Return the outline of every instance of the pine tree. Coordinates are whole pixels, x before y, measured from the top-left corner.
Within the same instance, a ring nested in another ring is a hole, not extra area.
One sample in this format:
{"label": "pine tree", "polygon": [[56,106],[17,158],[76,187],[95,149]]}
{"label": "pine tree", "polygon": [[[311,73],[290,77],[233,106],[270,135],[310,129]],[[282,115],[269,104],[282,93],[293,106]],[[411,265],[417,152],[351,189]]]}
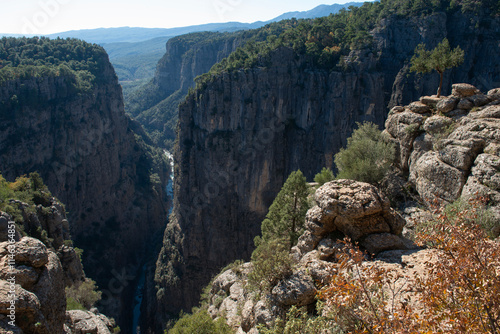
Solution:
{"label": "pine tree", "polygon": [[269,211],[261,226],[261,236],[257,236],[254,241],[257,248],[252,252],[251,260],[253,267],[252,271],[249,275],[249,285],[261,291],[267,291],[280,280],[292,273],[292,261],[289,254],[291,247],[295,245],[304,228],[304,222],[306,213],[309,208],[308,195],[309,193],[306,179],[300,170],[291,173],[270,207]]}
{"label": "pine tree", "polygon": [[262,237],[262,241],[267,242],[274,240],[282,240],[290,248],[296,243],[298,238],[303,231],[305,215],[309,207],[307,198],[309,193],[306,179],[300,170],[292,172],[288,178],[272,204],[266,217],[261,226]]}
{"label": "pine tree", "polygon": [[427,73],[436,70],[440,76],[440,84],[437,93],[437,97],[441,96],[442,85],[443,81],[443,75],[446,70],[461,65],[464,61],[464,51],[458,46],[452,51],[448,40],[445,37],[438,45],[438,46],[431,51],[426,50],[423,42],[416,47],[414,55],[411,59],[411,64],[410,71],[420,73]]}

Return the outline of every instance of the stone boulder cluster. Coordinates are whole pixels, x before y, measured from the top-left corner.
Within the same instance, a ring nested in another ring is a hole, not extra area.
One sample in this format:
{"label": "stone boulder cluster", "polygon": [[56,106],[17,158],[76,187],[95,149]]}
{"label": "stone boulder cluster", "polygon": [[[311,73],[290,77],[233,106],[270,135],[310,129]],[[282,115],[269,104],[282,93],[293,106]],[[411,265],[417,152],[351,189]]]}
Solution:
{"label": "stone boulder cluster", "polygon": [[12,201],[10,205],[17,205],[23,217],[23,231],[42,231],[44,241],[24,235],[8,213],[0,212],[0,333],[75,334],[85,333],[102,334],[111,333],[116,324],[95,309],[88,311],[73,310],[66,312],[66,299],[65,288],[86,280],[82,265],[74,248],[68,244],[70,237],[64,207],[54,197],[45,206],[39,205],[35,207],[19,201]]}
{"label": "stone boulder cluster", "polygon": [[347,237],[356,242],[370,253],[374,255],[387,250],[406,250],[415,248],[412,242],[401,236],[405,222],[401,215],[391,208],[389,200],[375,187],[366,183],[349,180],[337,180],[325,184],[316,190],[314,197],[316,205],[307,212],[304,232],[299,239],[298,244],[292,248],[291,255],[296,264],[291,275],[277,283],[263,299],[255,298],[257,294],[244,288],[252,266],[250,262],[228,270],[216,277],[212,284],[209,296],[209,312],[213,318],[225,316],[228,323],[241,333],[258,333],[256,326],[260,324],[270,326],[278,316],[282,316],[291,305],[314,307],[316,300],[316,294],[322,284],[328,280],[332,265],[336,259],[335,254],[344,247],[342,240]]}
{"label": "stone boulder cluster", "polygon": [[425,96],[405,107],[397,106],[392,109],[386,122],[384,136],[395,143],[397,148],[397,164],[403,177],[413,186],[423,202],[428,206],[440,205],[450,203],[460,198],[467,199],[479,196],[487,197],[493,213],[500,219],[500,88],[492,89],[486,94],[481,93],[475,86],[461,83],[452,85],[452,95],[443,97]]}

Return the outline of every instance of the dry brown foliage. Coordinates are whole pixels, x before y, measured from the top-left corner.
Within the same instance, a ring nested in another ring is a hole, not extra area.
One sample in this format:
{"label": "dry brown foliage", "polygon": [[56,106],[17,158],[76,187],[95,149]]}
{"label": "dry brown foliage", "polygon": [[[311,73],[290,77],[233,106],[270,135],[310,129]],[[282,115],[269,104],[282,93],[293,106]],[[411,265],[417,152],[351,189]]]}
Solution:
{"label": "dry brown foliage", "polygon": [[350,333],[500,333],[500,281],[499,274],[500,244],[496,241],[489,240],[477,219],[482,203],[481,199],[472,202],[467,210],[439,212],[435,221],[420,232],[417,239],[423,245],[437,249],[439,255],[436,260],[426,262],[426,273],[415,277],[406,277],[390,266],[385,267],[366,260],[364,253],[346,240],[346,246],[338,258],[337,268],[328,285],[324,287],[320,293],[319,298],[325,301],[329,313],[345,332]]}

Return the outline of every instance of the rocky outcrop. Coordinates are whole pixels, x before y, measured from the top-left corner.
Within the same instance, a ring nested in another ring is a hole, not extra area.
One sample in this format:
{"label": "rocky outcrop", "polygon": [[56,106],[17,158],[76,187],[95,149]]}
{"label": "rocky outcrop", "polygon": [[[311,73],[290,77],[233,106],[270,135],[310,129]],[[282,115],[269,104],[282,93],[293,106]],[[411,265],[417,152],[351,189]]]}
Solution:
{"label": "rocky outcrop", "polygon": [[116,325],[114,321],[99,313],[98,309],[93,309],[90,311],[75,310],[67,311],[66,313],[65,334],[110,334],[114,333],[114,328],[116,328]]}
{"label": "rocky outcrop", "polygon": [[[498,58],[486,56],[500,52],[495,34],[499,26],[498,18],[485,17],[486,25],[477,27],[468,17],[458,13],[454,14],[435,13],[421,18],[387,17],[372,31],[373,43],[371,49],[354,50],[344,59],[343,68],[326,71],[316,68],[304,57],[285,47],[276,49],[257,67],[220,73],[190,95],[180,107],[178,146],[176,153],[174,218],[165,234],[164,247],[157,264],[158,314],[172,313],[195,305],[201,288],[220,267],[237,258],[248,258],[253,247],[252,238],[259,233],[259,227],[268,207],[291,171],[299,169],[310,179],[324,166],[333,168],[333,156],[343,145],[358,121],[371,121],[382,126],[386,116],[386,108],[408,103],[420,96],[433,93],[438,85],[438,76],[417,77],[409,74],[407,63],[419,42],[433,47],[446,36],[452,45],[460,44],[466,51],[466,62],[457,70],[445,76],[444,93],[448,93],[451,82],[460,82],[470,77],[481,90],[493,88],[492,83],[500,78],[489,69],[499,67]],[[407,171],[410,157],[418,144],[425,151],[430,141],[418,139],[419,130],[433,106],[419,101],[403,111],[394,111],[398,122],[390,122],[388,131],[398,143],[401,167]],[[450,174],[447,184],[434,186],[445,197],[457,196],[455,191],[447,188],[466,182],[459,173]],[[439,164],[435,155],[427,157],[435,163],[426,168],[447,171],[449,165]],[[446,110],[461,102],[451,98],[438,107]],[[433,131],[446,126],[446,122],[436,121],[428,126]],[[422,189],[430,185],[421,182]],[[476,66],[477,61],[485,66]]]}
{"label": "rocky outcrop", "polygon": [[[18,200],[10,200],[10,205],[17,208],[20,212],[22,222],[19,222],[23,231],[30,236],[41,239],[50,250],[57,255],[61,263],[64,274],[64,286],[68,287],[85,280],[85,275],[80,257],[75,251],[69,229],[69,223],[67,219],[65,210],[63,205],[54,197],[46,196],[43,201],[43,204],[31,205]],[[9,241],[8,233],[9,227],[14,225],[13,217],[6,213],[0,211],[0,229],[6,232],[0,235],[0,242]],[[15,240],[20,240],[21,234],[16,230]],[[6,275],[5,272],[0,271],[0,275]]]}
{"label": "rocky outcrop", "polygon": [[278,317],[282,317],[291,306],[314,308],[317,293],[328,280],[338,256],[345,246],[343,239],[347,237],[354,241],[360,241],[360,245],[370,253],[376,253],[384,257],[396,250],[401,254],[412,254],[417,247],[411,242],[401,236],[405,221],[400,215],[390,208],[388,199],[372,185],[350,180],[337,180],[325,184],[316,190],[314,197],[316,205],[308,211],[305,223],[306,230],[300,237],[297,245],[293,247],[290,254],[295,264],[292,274],[278,282],[270,290],[269,294],[260,294],[247,288],[248,276],[252,269],[252,263],[246,263],[224,271],[213,280],[208,297],[208,311],[213,318],[224,317],[227,323],[240,333],[257,333],[256,326],[260,324],[271,326]]}
{"label": "rocky outcrop", "polygon": [[[0,332],[5,333],[17,333],[21,331],[25,333],[68,334],[92,333],[101,334],[111,333],[112,328],[116,327],[114,322],[98,312],[93,313],[82,311],[66,311],[65,278],[65,271],[57,255],[40,241],[30,237],[24,237],[16,242],[0,242]],[[8,256],[15,253],[13,260]]]}
{"label": "rocky outcrop", "polygon": [[[135,135],[131,128],[131,124],[124,112],[121,89],[113,69],[104,52],[93,55],[93,59],[100,68],[99,77],[95,79],[88,91],[79,91],[74,88],[74,80],[67,76],[25,77],[4,82],[0,87],[0,171],[7,180],[12,181],[18,176],[36,171],[40,174],[52,193],[64,203],[69,213],[70,229],[76,245],[84,249],[83,260],[89,276],[94,278],[102,288],[107,288],[113,276],[112,271],[121,273],[126,267],[128,276],[135,275],[135,271],[128,268],[138,268],[138,263],[148,249],[148,245],[155,234],[163,230],[166,222],[167,208],[164,190],[167,182],[168,166],[160,157],[154,161],[156,152],[151,151]],[[112,294],[113,304],[119,306],[111,312],[120,320],[131,317],[121,317],[120,295]],[[54,224],[54,228],[64,228],[64,221],[61,225]],[[68,251],[61,250],[63,258]]]}
{"label": "rocky outcrop", "polygon": [[[114,321],[101,314],[95,308],[93,313],[80,311],[66,311],[66,297],[65,288],[81,284],[86,278],[80,258],[73,247],[64,207],[58,200],[47,195],[43,197],[37,197],[44,204],[32,205],[16,200],[10,200],[10,204],[19,208],[21,217],[14,221],[12,216],[4,212],[0,212],[0,230],[6,231],[0,235],[0,333],[17,333],[21,330],[25,333],[75,334],[80,333],[112,333],[109,331],[97,331],[82,323],[91,324],[91,319],[96,318],[96,324],[106,323],[105,328],[113,329],[116,325]],[[22,235],[26,233],[39,236],[44,241],[31,237]],[[75,316],[81,313],[88,313],[88,317]]]}
{"label": "rocky outcrop", "polygon": [[[0,271],[1,275],[0,284],[0,312],[3,316],[2,325],[5,330],[14,327],[9,324],[10,320],[25,333],[63,333],[63,325],[65,321],[66,301],[65,296],[64,273],[60,262],[56,254],[50,250],[39,240],[28,237],[24,237],[16,243],[0,242]],[[10,247],[14,248],[14,257],[10,263],[8,254],[12,254]]]}
{"label": "rocky outcrop", "polygon": [[[430,207],[450,203],[460,198],[468,199],[483,195],[488,198],[493,211],[498,214],[500,203],[500,189],[498,179],[499,166],[500,110],[500,100],[497,89],[490,90],[487,94],[483,94],[475,87],[469,84],[454,84],[451,95],[440,98],[436,104],[432,105],[426,96],[420,100],[430,108],[426,115],[415,114],[409,106],[393,108],[386,122],[385,136],[394,142],[404,154],[398,155],[398,165],[408,178],[424,202]],[[416,123],[408,124],[401,122],[401,119],[419,119]],[[443,107],[452,100],[453,107]],[[399,131],[393,130],[399,126]],[[411,136],[406,135],[411,132]]]}

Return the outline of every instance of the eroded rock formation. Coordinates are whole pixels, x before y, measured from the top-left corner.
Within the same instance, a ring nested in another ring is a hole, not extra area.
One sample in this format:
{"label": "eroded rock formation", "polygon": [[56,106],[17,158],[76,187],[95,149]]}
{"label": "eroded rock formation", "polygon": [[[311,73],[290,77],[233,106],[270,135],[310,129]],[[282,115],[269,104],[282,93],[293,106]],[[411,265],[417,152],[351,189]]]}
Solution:
{"label": "eroded rock formation", "polygon": [[[422,199],[429,207],[450,203],[460,198],[469,199],[479,196],[487,197],[494,213],[500,219],[500,185],[498,175],[500,171],[499,159],[500,121],[500,89],[492,89],[486,94],[481,93],[476,87],[468,84],[454,84],[452,94],[438,99],[434,97],[421,97],[421,103],[429,108],[422,114],[411,110],[411,106],[393,108],[386,122],[385,135],[397,145],[399,153],[397,163],[402,172],[408,176],[408,181],[413,185]],[[407,122],[410,118],[415,122]]]}

